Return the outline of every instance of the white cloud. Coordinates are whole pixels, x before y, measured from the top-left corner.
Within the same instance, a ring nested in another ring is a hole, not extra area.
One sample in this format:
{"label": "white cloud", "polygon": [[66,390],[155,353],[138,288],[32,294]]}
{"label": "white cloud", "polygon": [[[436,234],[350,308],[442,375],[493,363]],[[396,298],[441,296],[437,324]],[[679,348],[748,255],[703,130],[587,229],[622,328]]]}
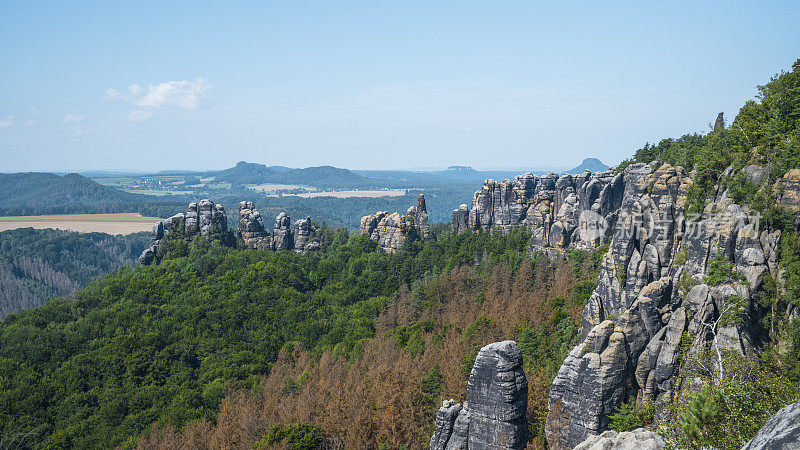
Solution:
{"label": "white cloud", "polygon": [[112,88],[108,88],[103,94],[103,98],[111,100],[121,100],[122,98],[122,94],[118,91],[117,90]]}
{"label": "white cloud", "polygon": [[202,77],[198,77],[193,81],[169,81],[143,87],[137,84],[132,84],[127,87],[127,93],[123,93],[113,88],[108,88],[102,96],[110,100],[119,100],[129,102],[141,109],[131,110],[127,120],[131,122],[144,122],[154,116],[156,110],[164,107],[192,110],[200,109],[208,98],[208,92],[213,85]]}
{"label": "white cloud", "polygon": [[207,98],[207,93],[211,86],[209,82],[199,77],[194,81],[171,81],[148,86],[145,90],[136,85],[129,87],[130,91],[133,96],[138,96],[143,93],[145,94],[134,101],[135,104],[142,107],[157,108],[165,106],[170,106],[185,109],[198,109]]}
{"label": "white cloud", "polygon": [[22,120],[17,118],[13,115],[9,115],[4,118],[0,120],[0,128],[17,127],[29,127],[34,125],[35,123],[33,119]]}
{"label": "white cloud", "polygon": [[76,124],[81,122],[85,119],[85,115],[81,114],[67,114],[62,118],[62,122],[66,124]]}
{"label": "white cloud", "polygon": [[141,110],[132,110],[128,116],[127,120],[131,122],[144,122],[148,120],[155,114],[151,111]]}

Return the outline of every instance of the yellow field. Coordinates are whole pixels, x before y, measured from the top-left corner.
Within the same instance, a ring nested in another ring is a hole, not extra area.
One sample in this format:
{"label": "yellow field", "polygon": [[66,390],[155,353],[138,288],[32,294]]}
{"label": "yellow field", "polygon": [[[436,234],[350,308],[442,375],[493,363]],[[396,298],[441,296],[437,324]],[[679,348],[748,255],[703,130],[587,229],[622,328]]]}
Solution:
{"label": "yellow field", "polygon": [[128,234],[143,231],[151,231],[154,223],[161,219],[149,217],[144,217],[137,213],[122,213],[120,214],[76,214],[33,216],[20,216],[0,217],[0,231],[29,227],[40,229],[50,228],[81,232],[101,232],[114,235],[119,234]]}
{"label": "yellow field", "polygon": [[357,190],[335,191],[326,191],[312,192],[297,194],[285,194],[288,195],[292,195],[304,198],[326,197],[347,198],[354,198],[356,197],[365,198],[390,197],[406,195],[406,189],[386,189],[384,190]]}

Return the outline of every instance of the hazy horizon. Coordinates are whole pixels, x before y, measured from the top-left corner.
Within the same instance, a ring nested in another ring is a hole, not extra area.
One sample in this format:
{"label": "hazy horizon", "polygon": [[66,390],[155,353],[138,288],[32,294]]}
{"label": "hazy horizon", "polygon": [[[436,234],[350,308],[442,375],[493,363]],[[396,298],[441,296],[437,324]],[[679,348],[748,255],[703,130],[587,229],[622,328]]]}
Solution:
{"label": "hazy horizon", "polygon": [[589,156],[614,166],[645,143],[691,132],[703,132],[721,110],[730,121],[740,106],[777,72],[788,69],[797,58],[800,9],[791,1],[646,4],[574,2],[567,5],[538,5],[525,2],[392,3],[354,2],[331,4],[220,4],[199,6],[185,2],[87,5],[62,2],[12,2],[0,3],[0,50],[6,70],[0,71],[0,141],[5,171],[110,171],[211,170],[231,167],[239,160],[292,167],[329,165],[357,170],[403,170],[464,165],[480,168],[570,168]]}

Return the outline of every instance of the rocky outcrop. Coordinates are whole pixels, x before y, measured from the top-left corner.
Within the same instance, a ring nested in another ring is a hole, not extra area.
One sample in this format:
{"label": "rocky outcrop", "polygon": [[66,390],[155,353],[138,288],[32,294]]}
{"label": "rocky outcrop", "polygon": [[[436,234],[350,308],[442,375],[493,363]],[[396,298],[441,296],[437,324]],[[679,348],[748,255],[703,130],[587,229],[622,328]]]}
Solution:
{"label": "rocky outcrop", "polygon": [[272,242],[271,236],[265,228],[260,214],[255,208],[253,202],[243,201],[238,204],[239,214],[239,221],[237,231],[238,237],[239,235],[248,247],[259,249],[267,249],[271,248]]}
{"label": "rocky outcrop", "polygon": [[654,432],[640,428],[632,431],[626,432],[607,431],[598,436],[593,436],[576,446],[573,450],[658,450],[666,448],[664,441]]}
{"label": "rocky outcrop", "polygon": [[800,211],[800,169],[792,169],[787,172],[779,182],[779,188],[782,193],[779,200],[779,204],[790,208],[796,211]]}
{"label": "rocky outcrop", "polygon": [[540,177],[527,173],[510,180],[499,181],[487,180],[480,191],[475,193],[471,209],[463,205],[451,215],[451,227],[456,232],[462,232],[467,229],[488,231],[495,228],[507,231],[516,226],[525,225],[534,229],[534,243],[542,247],[564,248],[568,246],[591,247],[609,237],[606,233],[615,220],[614,211],[619,207],[623,193],[622,176],[611,171],[572,175],[566,174],[559,176],[551,172]]}
{"label": "rocky outcrop", "polygon": [[[180,213],[162,221],[156,222],[153,227],[150,244],[143,252],[138,261],[144,266],[157,261],[159,245],[166,240],[181,239],[188,243],[198,234],[210,241],[215,241],[227,245],[235,245],[235,236],[228,230],[226,214],[223,206],[205,199],[197,203],[190,203],[186,213]],[[319,249],[320,244],[316,237],[310,218],[299,220],[292,225],[288,215],[281,213],[276,217],[272,235],[265,229],[262,217],[252,202],[243,201],[238,204],[239,220],[236,232],[248,248],[274,250],[291,250],[302,253]]]}
{"label": "rocky outcrop", "polygon": [[[745,353],[760,345],[756,312],[751,311],[760,294],[764,273],[769,270],[768,255],[775,251],[770,243],[767,250],[762,243],[773,242],[771,238],[762,239],[746,208],[733,204],[723,196],[710,204],[699,217],[690,217],[685,211],[686,192],[693,182],[682,168],[666,165],[633,164],[624,170],[620,183],[622,191],[619,208],[614,213],[613,241],[602,261],[596,287],[583,311],[581,332],[584,338],[567,356],[551,387],[545,431],[550,448],[572,448],[589,438],[607,430],[611,414],[628,398],[654,402],[656,420],[664,417],[681,388],[679,365],[686,345],[695,348],[709,344],[710,337],[703,323],[715,321],[725,304],[736,296],[744,298],[748,304],[742,320],[719,329],[722,345]],[[710,259],[720,252],[747,281],[731,280],[714,288],[703,283]],[[551,228],[551,241],[564,233]],[[563,206],[568,209],[577,202],[565,198]]]}
{"label": "rocky outcrop", "polygon": [[454,232],[459,233],[465,232],[467,230],[469,217],[469,206],[465,204],[461,204],[457,210],[453,210],[451,217],[451,227]]}
{"label": "rocky outcrop", "polygon": [[259,249],[282,250],[291,250],[302,253],[319,249],[320,244],[315,235],[310,217],[296,221],[292,226],[290,217],[282,212],[275,219],[272,235],[265,229],[260,214],[254,207],[252,202],[243,201],[239,203],[239,223],[237,232],[248,247]]}
{"label": "rocky outcrop", "polygon": [[417,205],[410,207],[404,216],[396,212],[391,214],[386,211],[381,211],[361,218],[360,232],[375,240],[381,248],[388,252],[393,252],[400,248],[408,236],[413,235],[422,239],[428,238],[429,232],[428,216],[425,201],[423,194],[419,194]]}
{"label": "rocky outcrop", "polygon": [[282,212],[277,215],[273,227],[273,236],[271,249],[276,251],[283,250],[294,250],[294,237],[291,225],[291,219],[286,213]]}
{"label": "rocky outcrop", "polygon": [[796,450],[800,449],[800,401],[791,405],[785,407],[769,418],[753,439],[742,448],[742,450]]}
{"label": "rocky outcrop", "polygon": [[467,387],[467,399],[463,406],[453,401],[445,401],[436,416],[435,431],[430,443],[430,448],[439,450],[450,449],[520,449],[525,447],[527,436],[527,422],[526,417],[528,384],[522,369],[522,355],[516,343],[512,341],[503,341],[490,344],[481,349],[472,368]]}
{"label": "rocky outcrop", "polygon": [[186,213],[179,213],[167,219],[155,223],[152,230],[150,243],[140,256],[139,261],[141,265],[148,265],[155,261],[158,256],[159,245],[165,240],[174,239],[183,239],[188,244],[195,236],[199,235],[210,241],[215,241],[225,243],[230,240],[230,234],[228,230],[226,213],[222,205],[214,204],[211,200],[205,199],[197,203],[193,202],[189,204]]}
{"label": "rocky outcrop", "polygon": [[305,217],[307,218],[298,220],[294,224],[294,249],[296,252],[303,253],[307,251],[314,251],[320,249],[320,243],[316,238],[314,229],[310,217]]}

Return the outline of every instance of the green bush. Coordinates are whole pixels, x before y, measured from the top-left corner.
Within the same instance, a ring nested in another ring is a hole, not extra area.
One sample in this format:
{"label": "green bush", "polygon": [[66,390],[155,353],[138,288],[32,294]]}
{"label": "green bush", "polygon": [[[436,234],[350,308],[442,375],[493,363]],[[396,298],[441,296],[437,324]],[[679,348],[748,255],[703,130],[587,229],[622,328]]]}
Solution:
{"label": "green bush", "polygon": [[616,412],[610,416],[611,421],[609,428],[619,432],[630,431],[650,425],[653,421],[654,407],[652,402],[637,402],[635,397],[631,397],[628,402],[622,403]]}
{"label": "green bush", "polygon": [[318,426],[312,423],[288,424],[275,424],[270,428],[266,437],[254,443],[254,450],[264,449],[270,446],[275,446],[279,445],[292,450],[312,450],[322,448],[324,437],[322,429]]}

